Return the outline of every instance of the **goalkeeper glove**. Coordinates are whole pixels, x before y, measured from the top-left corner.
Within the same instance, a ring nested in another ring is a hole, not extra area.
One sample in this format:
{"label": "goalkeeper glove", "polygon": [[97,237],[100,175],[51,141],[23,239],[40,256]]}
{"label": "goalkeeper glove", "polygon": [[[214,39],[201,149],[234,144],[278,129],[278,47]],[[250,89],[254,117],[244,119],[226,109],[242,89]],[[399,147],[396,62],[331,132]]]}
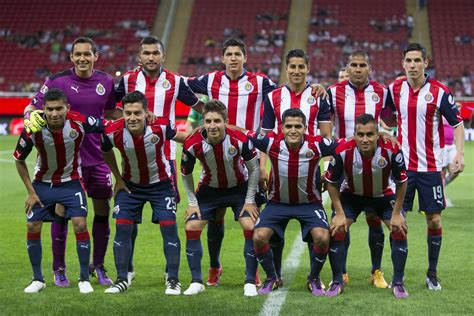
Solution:
{"label": "goalkeeper glove", "polygon": [[24,119],[24,125],[26,132],[31,133],[35,133],[41,131],[42,129],[46,124],[46,123],[43,117],[43,111],[41,110],[34,110],[36,111],[28,112],[26,113]]}

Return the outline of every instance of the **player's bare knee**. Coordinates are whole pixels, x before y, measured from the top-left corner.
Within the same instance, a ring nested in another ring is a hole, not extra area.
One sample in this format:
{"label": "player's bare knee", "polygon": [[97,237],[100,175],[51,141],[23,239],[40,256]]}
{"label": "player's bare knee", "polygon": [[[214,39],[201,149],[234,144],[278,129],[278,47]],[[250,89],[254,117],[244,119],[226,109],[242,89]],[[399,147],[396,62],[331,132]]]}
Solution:
{"label": "player's bare knee", "polygon": [[194,220],[190,220],[186,222],[185,229],[187,231],[198,231],[202,230],[207,223],[207,221]]}
{"label": "player's bare knee", "polygon": [[42,222],[28,222],[27,225],[27,232],[30,233],[37,233],[41,232],[42,224]]}
{"label": "player's bare knee", "polygon": [[254,221],[249,217],[241,217],[239,220],[241,226],[243,230],[253,230],[255,225]]}
{"label": "player's bare knee", "polygon": [[82,233],[87,231],[87,222],[85,217],[74,217],[71,219],[73,226],[74,232],[77,233]]}
{"label": "player's bare knee", "polygon": [[61,217],[65,217],[65,207],[61,204],[56,204],[55,207],[55,214],[56,214]]}
{"label": "player's bare knee", "polygon": [[267,230],[261,229],[256,229],[254,232],[253,236],[253,240],[255,247],[260,248],[264,246],[269,243],[270,237],[271,239],[271,235]]}
{"label": "player's bare knee", "polygon": [[329,232],[327,229],[319,228],[314,228],[311,230],[311,234],[314,244],[318,246],[319,247],[321,247],[329,245],[329,241],[330,237]]}
{"label": "player's bare knee", "polygon": [[437,229],[441,227],[441,214],[439,213],[434,213],[430,214],[427,214],[426,217],[427,224],[428,228],[433,229]]}

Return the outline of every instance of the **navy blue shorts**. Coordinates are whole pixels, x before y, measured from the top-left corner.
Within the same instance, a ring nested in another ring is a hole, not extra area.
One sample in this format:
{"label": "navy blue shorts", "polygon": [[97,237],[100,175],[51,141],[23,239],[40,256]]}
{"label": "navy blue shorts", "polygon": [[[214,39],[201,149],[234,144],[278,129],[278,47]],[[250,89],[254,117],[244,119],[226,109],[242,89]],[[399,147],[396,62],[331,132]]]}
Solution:
{"label": "navy blue shorts", "polygon": [[[211,221],[216,219],[216,212],[218,208],[224,208],[231,207],[234,214],[234,219],[237,221],[244,205],[247,191],[247,183],[246,183],[230,188],[222,189],[210,187],[206,185],[200,185],[196,193],[196,197],[198,201],[199,207],[201,214],[201,220]],[[198,218],[194,216],[188,220],[195,220]],[[249,216],[246,212],[243,217]]]}
{"label": "navy blue shorts", "polygon": [[118,219],[126,219],[134,221],[136,223],[142,223],[142,213],[145,203],[149,202],[152,209],[152,223],[158,223],[161,221],[176,221],[176,211],[175,192],[173,187],[171,181],[160,182],[153,184],[145,185],[135,184],[129,181],[126,181],[126,185],[130,189],[131,193],[122,190],[118,192],[115,201],[113,212],[113,218]]}
{"label": "navy blue shorts", "polygon": [[341,202],[346,218],[353,220],[355,223],[357,219],[361,212],[374,213],[383,220],[390,220],[393,210],[393,206],[395,202],[395,195],[390,195],[388,196],[371,198],[344,192],[341,195]]}
{"label": "navy blue shorts", "polygon": [[429,213],[432,212],[438,212],[444,210],[446,206],[445,201],[444,186],[442,180],[442,172],[421,172],[407,171],[408,179],[408,185],[403,207],[404,211],[412,211],[415,194],[415,190],[418,194],[419,210]]}
{"label": "navy blue shorts", "polygon": [[51,185],[51,183],[36,181],[32,183],[34,190],[43,204],[44,208],[37,204],[36,204],[31,211],[26,214],[27,218],[27,222],[34,222],[43,221],[48,222],[53,221],[56,203],[62,204],[65,208],[65,218],[80,217],[86,217],[88,212],[86,196],[79,180],[74,180],[56,185]]}
{"label": "navy blue shorts", "polygon": [[284,238],[284,234],[287,224],[291,219],[295,219],[299,221],[301,226],[302,239],[307,242],[311,242],[312,238],[310,232],[313,228],[321,227],[319,228],[329,229],[326,213],[322,205],[313,203],[294,205],[279,203],[269,201],[266,206],[260,214],[260,216],[256,223],[255,228],[270,228],[282,239]]}

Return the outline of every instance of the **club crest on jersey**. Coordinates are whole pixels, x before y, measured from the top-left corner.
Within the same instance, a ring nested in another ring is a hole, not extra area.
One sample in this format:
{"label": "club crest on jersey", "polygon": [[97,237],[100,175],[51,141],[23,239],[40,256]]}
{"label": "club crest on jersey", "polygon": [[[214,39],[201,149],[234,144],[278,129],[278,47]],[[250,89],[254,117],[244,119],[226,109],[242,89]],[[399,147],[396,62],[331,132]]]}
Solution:
{"label": "club crest on jersey", "polygon": [[155,135],[152,135],[150,140],[152,144],[156,144],[160,139],[159,136]]}
{"label": "club crest on jersey", "polygon": [[106,90],[104,86],[100,83],[98,83],[96,87],[96,92],[97,94],[102,96],[103,95],[106,93]]}
{"label": "club crest on jersey", "polygon": [[378,161],[377,159],[377,165],[381,168],[383,168],[388,165],[386,164],[388,163],[386,159],[383,157],[379,157]]}
{"label": "club crest on jersey", "polygon": [[425,96],[425,101],[429,102],[433,101],[433,96],[429,91]]}
{"label": "club crest on jersey", "polygon": [[164,79],[162,83],[162,88],[166,90],[168,90],[172,87],[171,86],[170,82],[166,79]]}
{"label": "club crest on jersey", "polygon": [[232,157],[236,155],[238,151],[237,150],[234,146],[230,146],[228,150],[228,154]]}
{"label": "club crest on jersey", "polygon": [[44,94],[48,91],[48,87],[45,85],[43,85],[40,90],[40,92]]}
{"label": "club crest on jersey", "polygon": [[308,158],[312,158],[315,154],[312,150],[308,150],[307,152],[306,150],[305,157]]}
{"label": "club crest on jersey", "polygon": [[116,205],[113,209],[113,213],[116,214],[118,214],[120,212],[120,208],[119,205]]}
{"label": "club crest on jersey", "polygon": [[26,215],[27,217],[27,219],[31,219],[33,217],[34,213],[32,210],[29,210]]}
{"label": "club crest on jersey", "polygon": [[309,96],[307,100],[307,103],[310,105],[314,105],[316,103],[316,99],[312,96]]}
{"label": "club crest on jersey", "polygon": [[76,139],[79,135],[77,131],[75,130],[71,130],[69,133],[69,137],[72,139]]}
{"label": "club crest on jersey", "polygon": [[254,86],[249,82],[247,82],[244,87],[244,89],[248,92],[252,92],[254,88]]}
{"label": "club crest on jersey", "polygon": [[380,97],[376,94],[374,93],[372,96],[372,100],[376,103],[378,103],[380,101]]}

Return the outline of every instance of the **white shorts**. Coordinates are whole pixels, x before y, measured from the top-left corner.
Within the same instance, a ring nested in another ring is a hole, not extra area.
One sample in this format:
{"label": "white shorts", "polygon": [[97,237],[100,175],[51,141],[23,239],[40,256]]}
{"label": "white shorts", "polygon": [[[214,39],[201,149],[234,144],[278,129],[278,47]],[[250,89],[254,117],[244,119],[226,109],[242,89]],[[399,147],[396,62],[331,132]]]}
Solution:
{"label": "white shorts", "polygon": [[452,163],[456,154],[457,153],[455,144],[451,144],[453,145],[445,145],[444,149],[443,150],[443,167],[447,167],[450,163]]}

